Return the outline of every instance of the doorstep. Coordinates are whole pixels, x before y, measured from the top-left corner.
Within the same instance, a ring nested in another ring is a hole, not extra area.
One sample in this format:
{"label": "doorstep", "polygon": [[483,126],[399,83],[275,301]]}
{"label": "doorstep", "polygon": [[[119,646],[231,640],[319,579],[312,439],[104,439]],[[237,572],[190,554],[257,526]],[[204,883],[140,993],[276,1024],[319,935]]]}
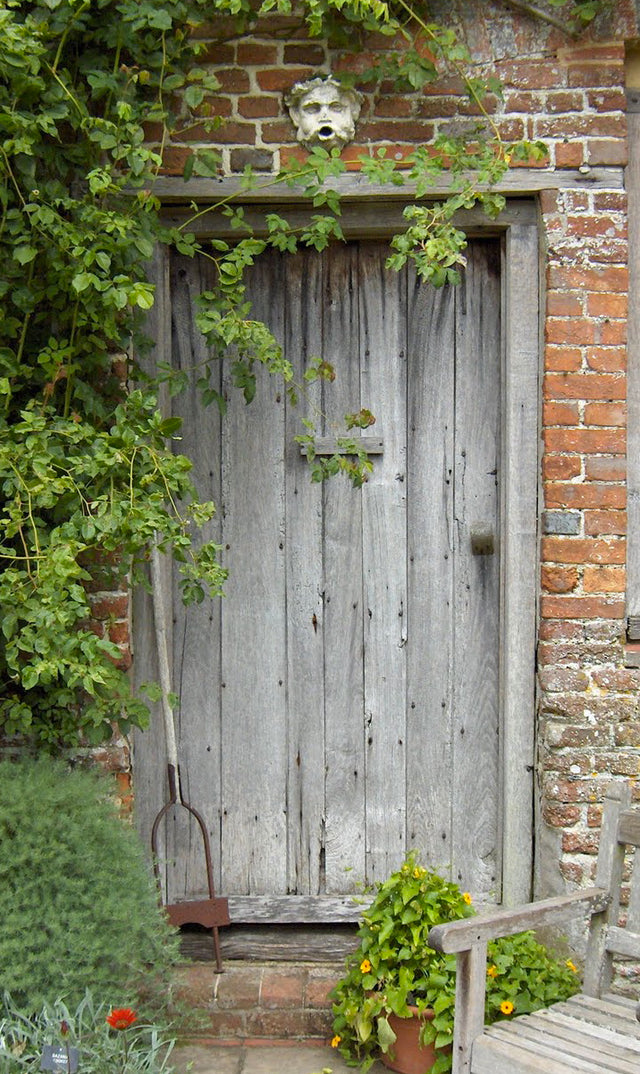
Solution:
{"label": "doorstep", "polygon": [[194,962],[180,966],[178,973],[178,999],[194,1017],[193,1037],[209,1041],[238,1043],[248,1041],[261,1042],[294,1040],[327,1044],[332,1036],[332,1013],[329,992],[343,974],[344,963],[273,962],[225,961],[223,973],[218,973],[212,963]]}

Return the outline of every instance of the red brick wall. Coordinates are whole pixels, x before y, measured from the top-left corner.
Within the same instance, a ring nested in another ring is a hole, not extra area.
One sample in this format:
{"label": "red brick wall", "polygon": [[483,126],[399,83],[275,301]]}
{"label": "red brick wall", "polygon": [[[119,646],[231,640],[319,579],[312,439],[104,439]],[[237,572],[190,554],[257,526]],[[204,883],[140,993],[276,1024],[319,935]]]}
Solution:
{"label": "red brick wall", "polygon": [[[538,888],[548,890],[584,881],[593,868],[601,795],[611,777],[636,779],[638,773],[640,730],[637,712],[638,671],[624,667],[626,523],[625,446],[627,263],[626,195],[621,183],[627,153],[624,80],[624,40],[637,33],[631,3],[620,2],[611,18],[577,41],[536,20],[508,14],[504,4],[480,4],[473,25],[458,19],[458,9],[469,12],[469,5],[447,4],[447,10],[461,28],[480,70],[493,68],[504,83],[504,102],[494,101],[494,114],[505,138],[541,138],[548,144],[552,189],[539,196],[546,272],[546,305],[542,419],[538,741],[539,753],[538,792],[544,833]],[[262,172],[273,172],[300,151],[282,97],[297,80],[346,66],[347,61],[322,42],[307,40],[295,18],[259,22],[250,38],[216,40],[214,28],[202,30],[206,61],[215,68],[221,89],[206,107],[226,120],[216,135],[225,174],[241,172],[247,163]],[[414,145],[427,142],[456,116],[470,113],[457,78],[448,78],[420,93],[367,95],[353,144],[344,151],[352,169],[360,152],[383,145],[400,160]],[[179,131],[165,152],[166,173],[180,174],[193,145],[207,143],[203,127]],[[117,602],[109,628],[125,641],[125,609]],[[370,41],[363,65],[390,44],[383,38]],[[609,169],[610,183],[593,181],[601,168]]]}

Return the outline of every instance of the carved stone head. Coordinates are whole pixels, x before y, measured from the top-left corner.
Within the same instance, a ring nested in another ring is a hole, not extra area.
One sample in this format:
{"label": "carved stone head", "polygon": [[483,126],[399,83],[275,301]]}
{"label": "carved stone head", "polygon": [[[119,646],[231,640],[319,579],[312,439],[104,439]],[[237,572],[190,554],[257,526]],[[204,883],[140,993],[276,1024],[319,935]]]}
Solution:
{"label": "carved stone head", "polygon": [[296,129],[297,140],[307,148],[320,145],[327,149],[341,148],[354,137],[355,125],[359,115],[363,98],[358,91],[344,87],[332,76],[314,78],[308,81],[295,84],[284,100]]}

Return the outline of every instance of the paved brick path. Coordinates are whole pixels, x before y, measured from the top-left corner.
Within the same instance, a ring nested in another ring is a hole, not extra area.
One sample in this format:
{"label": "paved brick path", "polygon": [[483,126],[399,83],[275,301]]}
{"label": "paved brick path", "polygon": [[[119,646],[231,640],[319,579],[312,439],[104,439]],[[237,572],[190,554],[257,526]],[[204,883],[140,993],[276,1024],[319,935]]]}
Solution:
{"label": "paved brick path", "polygon": [[[353,1074],[353,1068],[347,1066],[341,1056],[328,1046],[323,1046],[316,1043],[293,1042],[284,1044],[273,1043],[266,1045],[191,1045],[177,1049],[172,1057],[178,1074],[186,1074],[190,1063],[190,1074],[321,1074],[329,1071],[333,1074]],[[370,1074],[389,1074],[381,1063],[375,1063],[370,1069]]]}

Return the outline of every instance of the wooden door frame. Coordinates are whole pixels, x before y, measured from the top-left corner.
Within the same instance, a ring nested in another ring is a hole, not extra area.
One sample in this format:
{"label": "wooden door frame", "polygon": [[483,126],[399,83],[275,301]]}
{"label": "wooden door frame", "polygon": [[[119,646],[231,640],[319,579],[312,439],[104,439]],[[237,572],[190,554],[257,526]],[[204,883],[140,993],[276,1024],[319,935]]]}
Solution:
{"label": "wooden door frame", "polygon": [[[513,198],[497,221],[490,221],[476,209],[460,215],[460,226],[471,235],[498,235],[503,239],[502,314],[501,546],[500,649],[500,768],[502,776],[502,903],[512,906],[530,899],[533,873],[535,718],[535,662],[537,627],[540,426],[539,411],[541,355],[541,274],[538,206],[533,198]],[[287,219],[302,222],[310,210],[298,191],[277,191],[276,196],[238,194],[237,181],[207,181],[208,191],[200,186],[200,205],[212,207],[194,220],[191,228],[200,239],[237,236],[213,205],[235,192],[234,204],[243,204],[246,219],[258,234],[265,232],[265,214],[286,207]],[[354,176],[344,199],[341,221],[346,238],[387,238],[402,227],[402,210],[411,195],[363,195],[360,176]],[[233,916],[235,921],[280,920],[356,920],[362,909],[350,899],[323,897],[324,912],[318,913],[317,900],[302,896],[285,896],[264,898],[234,897]],[[166,224],[176,227],[194,215],[192,208],[179,202],[191,201],[182,181],[163,180]],[[166,258],[162,258],[156,278],[160,293],[157,297],[157,320],[165,326],[168,306]]]}

